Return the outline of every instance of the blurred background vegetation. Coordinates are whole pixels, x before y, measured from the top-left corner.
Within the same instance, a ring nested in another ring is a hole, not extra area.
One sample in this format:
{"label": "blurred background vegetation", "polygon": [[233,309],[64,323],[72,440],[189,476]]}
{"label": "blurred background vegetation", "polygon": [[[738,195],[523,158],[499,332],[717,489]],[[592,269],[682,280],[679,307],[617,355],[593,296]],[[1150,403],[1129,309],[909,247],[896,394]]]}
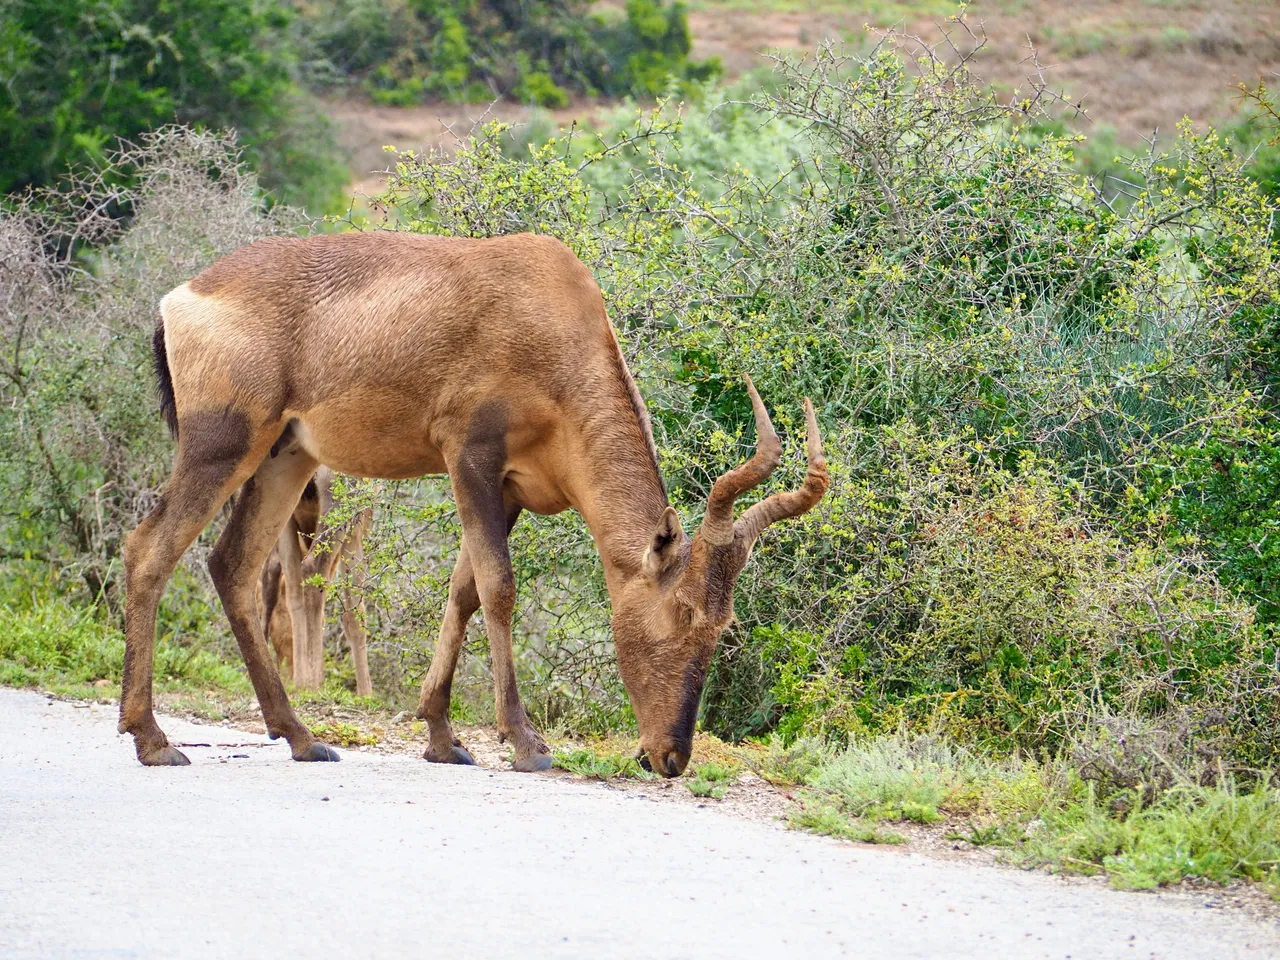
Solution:
{"label": "blurred background vegetation", "polygon": [[234,128],[263,186],[277,198],[321,211],[339,205],[348,174],[338,159],[332,125],[315,93],[351,88],[363,92],[373,103],[404,106],[436,98],[461,102],[484,102],[504,98],[542,106],[565,107],[571,95],[653,97],[680,80],[708,80],[720,72],[716,60],[694,61],[684,6],[659,0],[628,0],[625,9],[594,13],[588,0],[531,0],[527,2],[460,0],[320,0],[300,4],[263,0],[13,0],[0,14],[0,195],[51,183],[75,164],[101,163],[115,142],[172,122],[210,130]]}
{"label": "blurred background vegetation", "polygon": [[[794,455],[801,396],[818,400],[834,485],[818,511],[767,534],[739,584],[736,623],[722,641],[702,704],[702,726],[726,738],[774,737],[777,744],[864,744],[878,736],[943,738],[961,750],[1062,762],[1100,793],[1265,776],[1280,760],[1280,265],[1280,128],[1264,65],[1280,61],[1274,12],[1246,4],[1089,4],[1066,25],[1056,4],[977,4],[961,18],[939,3],[735,7],[730,3],[429,0],[218,0],[15,0],[0,13],[0,324],[4,339],[0,408],[0,681],[78,692],[119,683],[121,538],[155,502],[173,451],[156,410],[148,347],[158,298],[225,252],[265,235],[356,226],[483,236],[533,229],[563,238],[594,271],[651,413],[671,494],[691,530],[713,479],[753,444],[742,373],[751,372]],[[518,665],[531,712],[541,724],[577,734],[627,730],[632,720],[611,660],[607,601],[591,539],[575,515],[524,520],[512,535],[520,588]],[[459,535],[445,481],[343,486],[344,510],[377,507],[367,547],[370,657],[381,704],[411,707],[437,631]],[[202,561],[221,520],[194,547],[164,599],[157,676],[162,687],[249,696]],[[477,621],[455,692],[464,718],[489,715],[487,650]],[[360,138],[395,143],[369,197],[352,201],[348,184],[370,172]],[[1020,60],[1026,33],[1067,58],[1059,74]],[[1142,97],[1143,83],[1174,88],[1206,63],[1186,101]],[[330,695],[350,697],[335,632]],[[762,35],[795,52],[766,63],[753,54]],[[884,38],[860,30],[863,21],[908,25]],[[774,484],[795,482],[802,460],[790,454]],[[462,124],[441,140],[437,115]]]}

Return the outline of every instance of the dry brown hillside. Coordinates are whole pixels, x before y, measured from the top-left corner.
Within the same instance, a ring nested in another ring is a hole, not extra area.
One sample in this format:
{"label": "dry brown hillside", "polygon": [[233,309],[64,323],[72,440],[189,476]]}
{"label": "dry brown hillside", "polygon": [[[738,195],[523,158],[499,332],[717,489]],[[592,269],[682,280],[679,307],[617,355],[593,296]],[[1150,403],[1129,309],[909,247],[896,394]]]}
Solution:
{"label": "dry brown hillside", "polygon": [[[1231,116],[1236,82],[1251,83],[1280,72],[1280,0],[977,0],[967,6],[970,25],[985,30],[988,42],[976,59],[979,75],[1005,90],[1025,83],[1028,43],[1034,43],[1051,85],[1084,102],[1094,125],[1114,128],[1120,141],[1132,144],[1157,129],[1169,131],[1184,114],[1199,122],[1221,123]],[[939,24],[958,7],[942,0],[849,3],[794,0],[696,0],[689,10],[695,57],[720,56],[731,78],[762,64],[761,53],[771,50],[809,50],[827,38],[860,46],[868,42],[867,26],[881,29],[898,24],[927,39],[939,39]],[[437,103],[413,108],[375,107],[357,98],[330,104],[358,181],[368,181],[367,172],[385,167],[384,143],[400,146],[445,145],[453,141],[441,121],[466,129],[486,108]],[[558,113],[558,119],[587,118],[600,104],[582,102]],[[528,111],[513,103],[490,107],[495,115],[518,122]]]}
{"label": "dry brown hillside", "polygon": [[[1168,129],[1185,114],[1198,121],[1221,122],[1230,114],[1233,85],[1280,72],[1280,1],[1258,0],[978,0],[967,7],[970,24],[984,26],[989,42],[978,58],[978,72],[995,85],[1008,89],[1024,82],[1028,43],[1034,43],[1051,82],[1066,89],[1072,98],[1083,97],[1095,121],[1115,127],[1122,140],[1133,142],[1157,128]],[[913,0],[903,3],[742,3],[731,0],[701,0],[689,15],[697,56],[719,55],[732,73],[752,68],[761,49],[806,49],[826,38],[863,42],[866,25],[883,27],[898,23],[924,38],[939,38],[937,25],[954,6],[934,0]]]}

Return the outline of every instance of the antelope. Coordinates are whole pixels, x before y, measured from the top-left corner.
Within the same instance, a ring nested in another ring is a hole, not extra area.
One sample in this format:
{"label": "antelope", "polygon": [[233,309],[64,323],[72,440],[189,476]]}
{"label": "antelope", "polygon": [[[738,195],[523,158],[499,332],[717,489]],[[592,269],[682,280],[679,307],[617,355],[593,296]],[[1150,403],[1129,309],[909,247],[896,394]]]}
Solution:
{"label": "antelope", "polygon": [[734,500],[771,476],[783,450],[760,396],[747,378],[758,440],[753,457],[715,480],[699,530],[688,538],[661,479],[650,421],[590,272],[562,242],[531,233],[481,239],[375,232],[259,240],[224,257],[162,298],[154,344],[162,410],[178,441],[174,465],[162,498],[126,540],[126,643],[119,730],[133,735],[137,757],[145,765],[183,765],[190,761],[167,740],[153,714],[152,669],[156,612],[161,593],[180,557],[233,492],[242,491],[207,564],[259,700],[268,734],[287,739],[295,761],[337,761],[337,751],[316,739],[293,712],[255,613],[255,580],[307,482],[321,464],[348,475],[392,479],[448,474],[463,532],[438,638],[416,712],[428,725],[427,761],[474,763],[449,726],[450,690],[468,620],[482,607],[491,656],[497,732],[512,748],[515,771],[545,770],[552,764],[547,745],[528,718],[517,689],[511,638],[515,585],[507,538],[522,510],[549,516],[572,507],[583,516],[602,558],[620,675],[637,719],[641,762],[666,777],[679,776],[689,763],[700,696],[717,639],[733,618],[733,585],[765,527],[813,508],[825,494],[829,481],[813,405],[805,399],[808,463],[801,487],[772,494],[734,519]]}
{"label": "antelope", "polygon": [[[351,583],[343,588],[341,623],[355,669],[357,696],[371,696],[372,690],[367,661],[367,636],[363,626],[364,602],[359,590],[363,584],[363,539],[373,518],[371,510],[363,511],[333,537],[324,521],[333,507],[333,472],[323,465],[307,484],[262,571],[262,629],[274,652],[278,670],[288,660],[297,689],[319,689],[324,679],[323,640],[325,617],[325,589],[309,583],[318,574],[328,585],[341,567],[348,573]],[[317,548],[317,543],[327,543],[327,548]]]}

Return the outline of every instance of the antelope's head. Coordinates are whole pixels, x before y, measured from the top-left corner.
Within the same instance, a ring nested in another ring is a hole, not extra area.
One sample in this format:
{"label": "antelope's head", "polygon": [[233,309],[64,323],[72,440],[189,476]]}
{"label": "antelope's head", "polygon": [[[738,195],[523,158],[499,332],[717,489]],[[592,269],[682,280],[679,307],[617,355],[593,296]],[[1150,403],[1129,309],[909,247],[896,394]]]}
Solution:
{"label": "antelope's head", "polygon": [[719,477],[713,487],[701,528],[691,541],[685,534],[675,509],[668,507],[653,532],[643,560],[641,573],[628,581],[615,601],[613,628],[621,675],[639,723],[641,765],[669,778],[681,774],[689,762],[697,713],[704,681],[718,638],[733,619],[733,587],[762,531],[776,521],[801,515],[819,502],[830,484],[813,406],[806,398],[808,470],[803,485],[796,491],[776,493],[751,507],[735,523],[734,500],[765,481],[781,462],[781,444],[761,399],[748,377],[747,385],[755,413],[758,449],[749,461]]}

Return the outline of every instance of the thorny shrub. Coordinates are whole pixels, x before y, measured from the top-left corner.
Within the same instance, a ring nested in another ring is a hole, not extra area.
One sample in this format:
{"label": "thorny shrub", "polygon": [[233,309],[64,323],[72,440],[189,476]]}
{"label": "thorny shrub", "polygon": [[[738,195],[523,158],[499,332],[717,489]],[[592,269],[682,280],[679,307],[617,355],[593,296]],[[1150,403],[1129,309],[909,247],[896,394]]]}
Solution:
{"label": "thorny shrub", "polygon": [[[119,149],[103,169],[82,173],[56,190],[29,194],[0,212],[0,326],[5,342],[0,402],[0,556],[37,580],[41,569],[65,588],[68,578],[84,582],[91,597],[115,605],[122,581],[121,553],[124,537],[154,504],[172,459],[173,447],[157,409],[151,347],[160,297],[222,255],[252,240],[298,226],[298,215],[281,205],[267,212],[253,176],[242,165],[233,136],[165,128]],[[198,550],[192,552],[167,606],[167,625],[189,627],[207,619],[211,596]]]}

